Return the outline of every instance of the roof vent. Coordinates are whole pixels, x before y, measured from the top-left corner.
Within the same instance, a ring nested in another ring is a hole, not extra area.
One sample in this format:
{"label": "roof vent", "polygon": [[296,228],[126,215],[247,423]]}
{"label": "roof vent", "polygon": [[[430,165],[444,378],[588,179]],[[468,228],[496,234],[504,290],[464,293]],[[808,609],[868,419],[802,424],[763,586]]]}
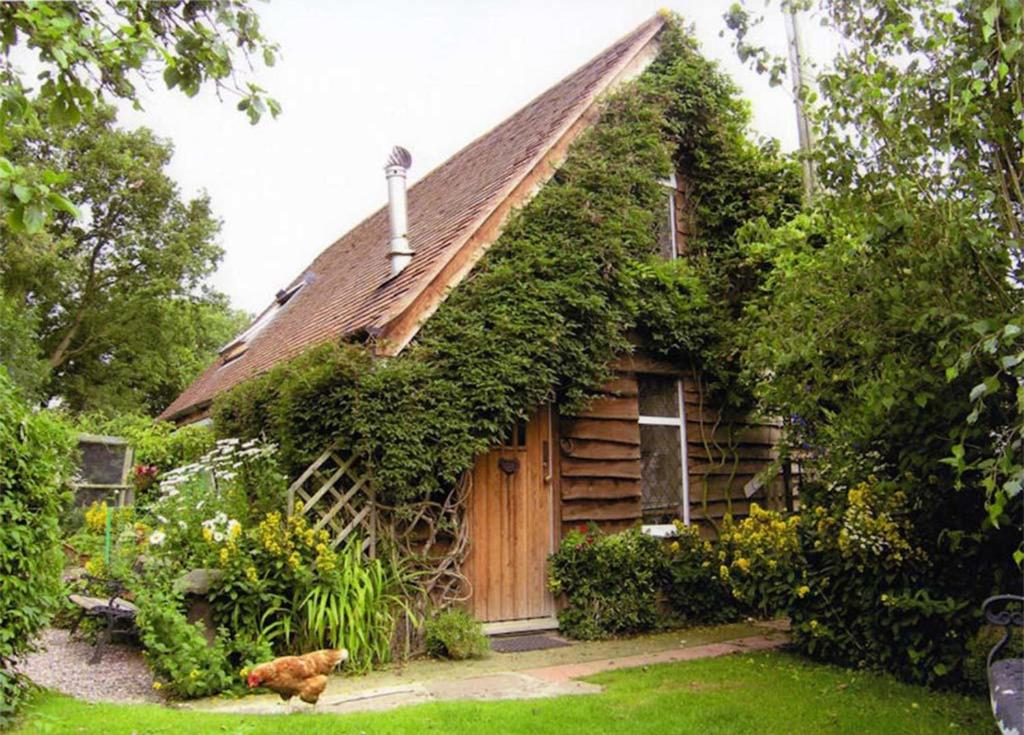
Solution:
{"label": "roof vent", "polygon": [[412,162],[412,157],[408,150],[400,146],[395,146],[388,158],[385,168],[388,190],[390,237],[389,257],[391,262],[391,276],[395,277],[402,272],[412,259],[413,254],[407,236],[406,173]]}

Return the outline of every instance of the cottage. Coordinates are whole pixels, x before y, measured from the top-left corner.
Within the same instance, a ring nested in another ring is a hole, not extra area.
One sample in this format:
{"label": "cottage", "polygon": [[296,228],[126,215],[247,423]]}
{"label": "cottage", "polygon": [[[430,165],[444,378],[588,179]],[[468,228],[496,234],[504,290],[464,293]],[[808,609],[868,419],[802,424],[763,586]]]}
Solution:
{"label": "cottage", "polygon": [[[461,572],[469,583],[471,611],[481,620],[521,629],[550,622],[556,604],[546,586],[546,560],[568,528],[593,522],[610,531],[641,523],[659,526],[675,520],[710,527],[727,512],[744,515],[752,499],[779,505],[793,503],[789,466],[780,467],[775,446],[780,426],[726,415],[702,386],[701,374],[651,355],[642,343],[614,363],[614,377],[601,388],[601,395],[583,408],[569,410],[556,400],[547,401],[509,429],[501,444],[476,459],[468,474],[471,481],[465,516],[468,545]],[[161,416],[182,424],[205,419],[215,397],[322,342],[364,341],[380,361],[402,354],[452,291],[463,282],[500,235],[513,212],[526,206],[560,169],[573,143],[600,118],[602,99],[640,75],[659,55],[661,36],[670,20],[656,15],[405,190],[405,178],[412,159],[398,147],[386,164],[389,203],[331,245],[297,278],[280,291],[269,306]],[[664,259],[686,258],[694,227],[686,170],[664,180],[659,246]]]}

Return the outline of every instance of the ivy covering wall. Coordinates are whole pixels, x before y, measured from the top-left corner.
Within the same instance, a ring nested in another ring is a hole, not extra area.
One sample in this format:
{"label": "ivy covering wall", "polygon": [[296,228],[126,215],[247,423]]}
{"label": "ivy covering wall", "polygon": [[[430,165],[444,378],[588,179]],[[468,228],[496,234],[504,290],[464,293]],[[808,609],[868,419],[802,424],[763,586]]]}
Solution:
{"label": "ivy covering wall", "polygon": [[[316,456],[331,439],[339,438],[369,458],[380,490],[393,502],[421,498],[451,486],[479,455],[497,443],[514,420],[527,416],[541,402],[555,399],[570,408],[581,406],[608,375],[614,358],[633,349],[630,336],[639,337],[647,350],[686,369],[696,369],[732,403],[741,403],[745,394],[737,380],[740,361],[730,338],[731,324],[758,275],[742,269],[735,235],[752,220],[774,224],[798,207],[799,187],[795,169],[772,144],[754,143],[748,132],[749,110],[734,84],[712,63],[701,57],[696,42],[675,16],[662,32],[660,55],[642,75],[606,100],[600,119],[575,142],[564,164],[531,202],[511,217],[501,236],[469,276],[451,294],[400,357],[373,361],[367,345],[324,344],[219,397],[213,407],[218,433],[246,437],[263,434],[280,444],[283,458],[296,470]],[[697,230],[686,259],[667,262],[657,257],[658,218],[665,216],[666,192],[661,183],[675,169],[683,174],[690,185]]]}

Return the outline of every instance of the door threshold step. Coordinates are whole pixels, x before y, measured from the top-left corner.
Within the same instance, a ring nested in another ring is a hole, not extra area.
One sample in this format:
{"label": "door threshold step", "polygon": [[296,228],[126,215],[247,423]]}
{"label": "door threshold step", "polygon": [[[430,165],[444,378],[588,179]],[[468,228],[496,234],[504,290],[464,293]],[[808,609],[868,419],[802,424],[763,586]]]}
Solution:
{"label": "door threshold step", "polygon": [[483,624],[483,634],[490,636],[497,636],[528,632],[553,631],[558,629],[558,621],[556,617],[533,618],[492,622]]}

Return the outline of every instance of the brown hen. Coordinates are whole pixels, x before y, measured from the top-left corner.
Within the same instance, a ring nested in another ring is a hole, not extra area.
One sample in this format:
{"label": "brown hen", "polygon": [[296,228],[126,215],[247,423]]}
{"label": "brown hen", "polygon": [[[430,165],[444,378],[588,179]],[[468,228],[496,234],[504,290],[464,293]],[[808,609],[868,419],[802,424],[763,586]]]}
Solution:
{"label": "brown hen", "polygon": [[262,687],[270,689],[280,695],[286,702],[297,695],[305,703],[316,704],[327,683],[327,675],[337,666],[349,657],[346,649],[326,649],[309,653],[302,656],[284,656],[256,666],[250,671],[247,681],[249,688]]}

